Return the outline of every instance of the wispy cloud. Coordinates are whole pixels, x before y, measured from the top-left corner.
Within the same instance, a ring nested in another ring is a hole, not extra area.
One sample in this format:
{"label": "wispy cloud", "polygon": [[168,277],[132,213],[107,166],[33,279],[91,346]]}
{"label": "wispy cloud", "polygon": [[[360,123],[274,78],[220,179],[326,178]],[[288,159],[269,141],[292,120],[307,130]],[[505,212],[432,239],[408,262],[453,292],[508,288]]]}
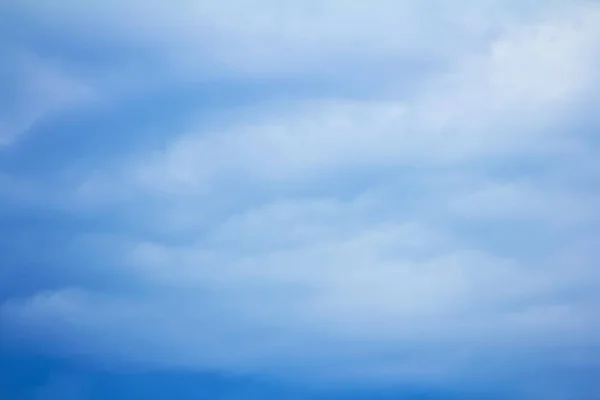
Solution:
{"label": "wispy cloud", "polygon": [[1,70],[5,89],[0,100],[4,106],[0,116],[0,146],[6,146],[17,140],[19,136],[25,134],[44,118],[66,107],[75,105],[92,98],[92,88],[63,72],[60,66],[37,56],[14,50],[6,46],[2,51],[5,55]]}
{"label": "wispy cloud", "polygon": [[[129,1],[97,5],[66,2],[13,4],[5,9],[35,33],[50,32],[60,39],[62,56],[82,68],[104,97],[103,107],[80,119],[77,130],[102,122],[100,134],[137,137],[126,151],[108,146],[99,157],[92,149],[78,157],[65,145],[50,149],[14,147],[2,187],[2,203],[24,215],[35,215],[62,232],[56,237],[30,225],[12,227],[25,236],[3,234],[13,246],[11,264],[0,267],[8,277],[25,267],[33,274],[51,270],[53,284],[21,282],[0,305],[4,339],[62,354],[107,362],[245,373],[264,373],[286,379],[417,383],[466,386],[474,380],[512,385],[514,394],[533,398],[550,386],[524,385],[524,375],[555,376],[564,366],[582,371],[598,370],[599,307],[595,244],[600,234],[597,121],[590,105],[600,104],[600,9],[592,2],[483,2],[475,4],[400,1],[279,3],[266,1],[244,2],[226,8],[218,3],[182,1],[173,4]],[[22,103],[37,118],[64,104],[79,104],[85,97],[71,79],[40,73],[25,76],[15,92],[41,101]],[[234,89],[221,97],[244,97],[247,82],[292,82],[287,96],[251,96],[232,107],[211,108],[204,100],[184,107],[182,86],[196,87],[199,81],[234,82]],[[60,168],[35,174],[19,172],[19,161],[54,150],[60,154]],[[88,64],[79,44],[111,49],[103,65]],[[307,90],[294,98],[305,82],[339,82],[328,90]],[[188,110],[171,119],[163,118],[168,107]],[[61,46],[66,34],[78,35],[80,42]],[[133,62],[123,60],[123,47],[136,53]],[[368,90],[358,89],[360,82],[374,83]],[[149,60],[148,68],[129,68]],[[62,130],[76,129],[63,120]],[[559,392],[571,386],[557,382]]]}

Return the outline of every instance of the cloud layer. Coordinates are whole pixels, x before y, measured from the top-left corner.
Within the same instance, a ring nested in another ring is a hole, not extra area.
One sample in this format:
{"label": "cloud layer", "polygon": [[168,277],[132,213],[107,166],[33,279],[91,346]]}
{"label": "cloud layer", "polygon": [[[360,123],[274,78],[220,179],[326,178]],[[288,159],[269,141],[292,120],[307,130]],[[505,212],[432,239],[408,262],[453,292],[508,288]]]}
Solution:
{"label": "cloud layer", "polygon": [[[596,244],[600,238],[599,121],[594,109],[600,105],[600,8],[592,2],[481,2],[476,5],[384,0],[369,3],[240,1],[229,7],[202,1],[142,2],[131,0],[93,5],[66,1],[40,4],[24,1],[2,7],[28,34],[8,26],[12,44],[6,46],[9,94],[1,101],[15,105],[2,116],[0,196],[6,246],[0,272],[15,285],[0,285],[2,338],[11,345],[114,364],[260,374],[316,382],[401,382],[458,387],[476,381],[510,385],[513,397],[533,398],[550,390],[557,398],[574,389],[565,377],[599,370],[600,307]],[[555,384],[527,381],[531,376],[550,376]],[[34,54],[23,70],[21,54]]]}

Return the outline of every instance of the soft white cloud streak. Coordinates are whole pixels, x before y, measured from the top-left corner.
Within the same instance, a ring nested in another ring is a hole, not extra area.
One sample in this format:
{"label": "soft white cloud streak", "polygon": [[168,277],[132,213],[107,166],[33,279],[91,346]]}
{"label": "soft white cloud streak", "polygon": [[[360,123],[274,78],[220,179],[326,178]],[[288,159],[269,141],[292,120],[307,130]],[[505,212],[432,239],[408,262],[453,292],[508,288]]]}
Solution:
{"label": "soft white cloud streak", "polygon": [[331,65],[331,61],[375,62],[422,57],[454,57],[462,51],[484,44],[487,39],[513,24],[543,18],[550,14],[558,14],[574,6],[587,6],[585,1],[571,2],[568,7],[561,1],[546,2],[543,7],[537,1],[483,1],[479,2],[407,1],[375,0],[367,3],[336,0],[291,2],[234,0],[224,4],[201,0],[183,0],[174,2],[127,0],[88,4],[71,1],[20,1],[6,7],[18,16],[25,15],[27,20],[55,27],[59,25],[66,26],[74,31],[95,37],[115,39],[162,50],[161,54],[180,66],[187,65],[197,70],[201,64],[213,63],[220,68],[256,73],[296,72]]}
{"label": "soft white cloud streak", "polygon": [[49,60],[7,48],[0,49],[4,54],[3,64],[0,68],[0,72],[7,87],[2,97],[7,106],[0,113],[0,146],[8,146],[25,134],[44,118],[68,107],[78,107],[94,98],[94,93],[92,88],[80,80],[65,72],[61,66]]}

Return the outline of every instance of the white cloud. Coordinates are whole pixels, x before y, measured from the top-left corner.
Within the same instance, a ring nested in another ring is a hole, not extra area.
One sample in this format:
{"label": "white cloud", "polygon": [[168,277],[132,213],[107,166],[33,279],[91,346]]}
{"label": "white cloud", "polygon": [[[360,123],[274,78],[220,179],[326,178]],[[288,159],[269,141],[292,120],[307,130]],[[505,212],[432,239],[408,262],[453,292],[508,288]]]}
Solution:
{"label": "white cloud", "polygon": [[[283,105],[267,104],[233,116],[210,132],[200,130],[173,137],[166,150],[122,160],[95,172],[74,194],[76,206],[110,204],[117,212],[116,231],[135,217],[141,226],[112,238],[100,237],[91,257],[105,258],[116,275],[134,281],[138,292],[112,295],[90,290],[60,290],[2,304],[0,315],[13,329],[33,335],[33,341],[47,338],[63,352],[68,344],[95,356],[188,367],[276,372],[283,366],[307,367],[314,377],[332,369],[341,376],[387,375],[392,379],[427,379],[476,373],[482,362],[522,361],[525,366],[540,353],[553,352],[559,360],[598,343],[596,249],[588,244],[597,236],[598,211],[592,206],[599,195],[590,161],[598,150],[585,134],[568,129],[579,106],[599,84],[600,9],[584,2],[550,9],[509,12],[513,2],[433,7],[428,3],[379,1],[371,3],[321,2],[319,13],[310,14],[317,3],[239,2],[240,8],[226,9],[214,2],[181,2],[178,6],[130,1],[101,7],[66,3],[52,12],[42,5],[34,18],[88,26],[101,37],[108,22],[117,23],[114,34],[157,45],[165,55],[207,47],[218,62],[246,72],[308,71],[325,58],[367,58],[377,63],[386,57],[409,58],[421,51],[445,58],[445,69],[427,77],[409,97],[397,91],[398,76],[389,76],[389,91],[376,100],[314,99]],[[536,240],[546,243],[544,254],[533,250],[498,249],[464,227],[475,221],[493,230],[501,224],[513,224],[527,245],[530,233],[540,229],[552,231]],[[366,169],[381,179],[350,201],[334,185]],[[405,26],[397,21],[397,14],[414,21]],[[85,250],[95,247],[93,235]],[[473,35],[469,43],[456,43]]]}
{"label": "white cloud", "polygon": [[491,184],[472,191],[468,191],[463,194],[458,194],[454,199],[450,199],[450,207],[463,218],[471,217],[475,219],[506,221],[517,220],[531,220],[552,223],[575,223],[597,218],[594,205],[596,200],[592,197],[588,199],[574,194],[567,194],[550,190],[541,190],[523,182],[510,182],[503,184]]}
{"label": "white cloud", "polygon": [[[569,295],[574,291],[589,297],[585,284],[598,278],[589,265],[576,271],[559,265],[521,264],[519,260],[501,258],[454,243],[445,249],[443,240],[419,225],[385,223],[337,236],[315,235],[309,243],[297,243],[292,249],[270,250],[247,256],[230,256],[237,246],[207,251],[201,244],[181,248],[144,244],[134,248],[136,275],[151,288],[152,296],[113,296],[75,291],[61,291],[3,304],[2,319],[36,337],[53,337],[54,345],[64,352],[91,352],[94,357],[114,357],[134,362],[202,368],[266,371],[276,374],[281,365],[311,366],[318,375],[326,374],[322,368],[335,370],[342,360],[355,357],[360,363],[345,374],[368,372],[369,354],[390,351],[397,378],[437,379],[418,368],[443,363],[442,372],[454,376],[473,368],[479,357],[503,358],[492,349],[509,349],[514,352],[550,349],[560,355],[579,345],[596,343],[597,323],[596,318],[597,304]],[[277,227],[267,222],[253,231],[256,235],[277,237],[304,224],[301,212],[293,223]],[[437,350],[431,359],[394,357],[399,352],[417,352],[430,346]],[[366,370],[360,368],[365,360]]]}
{"label": "white cloud", "polygon": [[241,120],[222,130],[185,134],[171,144],[164,154],[155,154],[144,160],[136,160],[128,172],[129,180],[152,190],[181,193],[208,190],[215,181],[230,175],[279,181],[309,177],[350,168],[402,166],[419,164],[452,165],[469,161],[520,155],[525,157],[582,151],[577,137],[561,127],[572,115],[572,108],[583,100],[598,83],[600,35],[597,29],[600,14],[596,9],[576,11],[528,26],[515,26],[493,41],[487,49],[468,54],[447,71],[426,81],[414,97],[406,100],[366,101],[331,100],[275,107],[269,106],[249,122],[246,114],[240,115]]}
{"label": "white cloud", "polygon": [[[127,0],[88,4],[69,1],[22,1],[6,7],[18,16],[25,14],[29,21],[54,27],[62,26],[87,36],[130,43],[160,50],[165,64],[188,65],[194,70],[214,70],[214,66],[221,69],[265,74],[320,68],[331,65],[331,61],[367,63],[425,57],[444,58],[481,45],[491,36],[514,23],[539,19],[546,16],[548,10],[555,14],[570,8],[560,1],[546,2],[542,7],[538,2],[488,1],[477,2],[403,1],[377,0],[368,2],[331,0],[319,1],[289,1],[284,3],[268,0],[251,1],[237,0],[224,4],[200,0],[182,0],[174,2]],[[568,6],[586,5],[582,0]]]}

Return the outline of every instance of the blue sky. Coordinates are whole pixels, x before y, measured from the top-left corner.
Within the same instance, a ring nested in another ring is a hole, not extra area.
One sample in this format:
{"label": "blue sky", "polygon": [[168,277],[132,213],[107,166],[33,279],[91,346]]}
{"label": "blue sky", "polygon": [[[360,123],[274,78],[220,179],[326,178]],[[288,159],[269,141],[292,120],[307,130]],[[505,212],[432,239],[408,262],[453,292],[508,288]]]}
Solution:
{"label": "blue sky", "polygon": [[0,390],[3,399],[403,399],[594,400],[600,391],[594,377],[600,375],[600,253],[600,7],[596,1],[531,1],[339,0],[121,1],[7,0],[0,5]]}

